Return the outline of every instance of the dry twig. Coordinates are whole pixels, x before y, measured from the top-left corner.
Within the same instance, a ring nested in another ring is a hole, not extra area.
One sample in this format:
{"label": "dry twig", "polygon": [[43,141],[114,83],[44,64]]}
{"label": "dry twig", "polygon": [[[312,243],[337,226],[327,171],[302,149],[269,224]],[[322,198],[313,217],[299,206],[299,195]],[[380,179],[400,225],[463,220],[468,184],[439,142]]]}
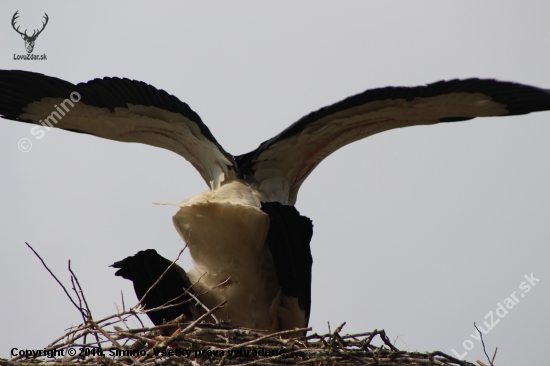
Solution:
{"label": "dry twig", "polygon": [[[88,316],[83,324],[72,328],[45,348],[39,357],[21,355],[8,359],[0,359],[0,365],[61,365],[68,366],[97,364],[119,366],[131,364],[152,365],[295,365],[376,365],[395,366],[399,365],[422,366],[475,366],[438,351],[429,353],[401,351],[392,344],[384,330],[377,330],[356,334],[341,334],[344,323],[328,334],[320,335],[316,333],[305,336],[300,335],[311,328],[289,330],[270,334],[254,330],[236,327],[226,323],[213,324],[205,322],[206,318],[226,302],[208,310],[202,317],[192,322],[179,319],[158,326],[130,329],[123,327],[127,319],[136,315],[135,306],[128,310],[123,307],[122,311],[99,320],[93,320],[82,293],[82,301],[87,308],[80,307],[69,297],[75,306]],[[162,336],[167,329],[179,328],[171,337]],[[74,287],[82,291],[75,274]],[[93,336],[96,340],[90,343],[86,341],[86,336]],[[292,333],[300,333],[297,337],[288,338]],[[47,357],[56,351],[58,357]],[[71,349],[77,353],[68,354]],[[373,345],[374,340],[381,345]]]}

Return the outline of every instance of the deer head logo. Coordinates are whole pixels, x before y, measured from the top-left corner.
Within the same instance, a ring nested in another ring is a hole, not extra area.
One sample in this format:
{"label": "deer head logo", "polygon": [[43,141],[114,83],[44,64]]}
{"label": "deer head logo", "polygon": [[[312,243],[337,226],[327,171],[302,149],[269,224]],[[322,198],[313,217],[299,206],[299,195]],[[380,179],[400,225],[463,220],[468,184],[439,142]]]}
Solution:
{"label": "deer head logo", "polygon": [[32,53],[36,40],[38,36],[44,29],[47,24],[49,19],[47,14],[45,12],[45,22],[43,22],[42,29],[38,30],[34,30],[31,36],[27,35],[27,30],[23,33],[19,31],[19,25],[16,29],[16,20],[19,16],[18,15],[18,10],[13,16],[12,21],[12,26],[17,33],[19,33],[25,42],[25,47],[28,54]]}

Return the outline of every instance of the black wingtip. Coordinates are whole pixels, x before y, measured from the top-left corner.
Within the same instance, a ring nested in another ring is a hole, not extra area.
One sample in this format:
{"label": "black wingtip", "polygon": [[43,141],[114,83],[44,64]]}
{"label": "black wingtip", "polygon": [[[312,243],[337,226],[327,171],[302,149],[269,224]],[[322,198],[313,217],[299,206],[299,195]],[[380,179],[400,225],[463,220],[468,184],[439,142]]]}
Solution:
{"label": "black wingtip", "polygon": [[[18,70],[0,70],[0,116],[7,119],[23,122],[36,123],[30,120],[23,119],[19,116],[24,113],[24,109],[31,104],[44,98],[68,98],[74,91],[80,95],[80,102],[86,105],[101,108],[106,108],[113,112],[117,108],[128,108],[129,104],[135,105],[152,106],[160,109],[179,114],[195,123],[203,136],[214,144],[229,161],[233,161],[233,156],[225,151],[217,141],[209,129],[202,121],[198,114],[190,108],[190,106],[164,90],[160,89],[141,81],[132,80],[125,78],[111,77],[97,78],[87,82],[82,82],[75,85],[61,79],[33,72]],[[76,132],[82,132],[77,130],[70,130]]]}
{"label": "black wingtip", "polygon": [[[303,117],[276,136],[262,143],[253,151],[235,157],[242,177],[252,177],[254,173],[254,167],[260,154],[268,149],[274,144],[301,133],[309,124],[343,111],[352,109],[372,102],[388,100],[400,100],[411,101],[417,98],[430,98],[452,93],[477,93],[485,95],[494,101],[503,105],[507,112],[503,115],[519,115],[542,111],[550,110],[550,90],[511,82],[499,81],[492,79],[485,79],[471,78],[469,79],[456,79],[444,81],[440,81],[422,86],[412,87],[386,87],[367,90],[362,93],[349,97],[331,105],[322,108]],[[438,122],[453,122],[469,120],[473,118],[457,115],[441,118]]]}

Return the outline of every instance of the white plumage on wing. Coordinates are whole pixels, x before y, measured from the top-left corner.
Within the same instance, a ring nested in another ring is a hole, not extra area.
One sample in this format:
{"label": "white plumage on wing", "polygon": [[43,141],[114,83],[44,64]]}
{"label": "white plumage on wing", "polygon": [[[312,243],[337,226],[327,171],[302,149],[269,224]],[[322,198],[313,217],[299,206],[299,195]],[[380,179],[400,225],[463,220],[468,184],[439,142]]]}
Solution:
{"label": "white plumage on wing", "polygon": [[[195,268],[186,272],[179,268],[158,284],[159,289],[144,300],[146,308],[172,300],[174,296],[187,296],[183,288],[187,288],[209,308],[227,300],[226,306],[214,312],[217,318],[229,320],[236,325],[267,331],[276,331],[308,326],[311,302],[311,274],[312,260],[309,246],[313,231],[311,220],[299,214],[294,207],[301,184],[324,158],[351,142],[395,128],[468,120],[477,117],[518,115],[550,109],[550,93],[546,90],[514,83],[476,79],[443,81],[419,87],[391,87],[369,90],[308,114],[246,155],[234,156],[224,150],[197,114],[175,97],[142,82],[116,78],[97,79],[76,85],[53,77],[22,71],[0,71],[0,114],[7,119],[40,125],[46,121],[54,127],[123,142],[137,142],[168,149],[187,159],[200,173],[210,190],[175,205],[179,208],[173,219],[176,229],[188,246]],[[115,263],[119,275],[133,281],[138,297],[142,297],[168,265],[166,260],[150,249]],[[182,314],[192,319],[203,311],[188,302],[185,306],[149,314],[155,325]],[[71,95],[78,92],[79,100],[61,116],[52,113]]]}

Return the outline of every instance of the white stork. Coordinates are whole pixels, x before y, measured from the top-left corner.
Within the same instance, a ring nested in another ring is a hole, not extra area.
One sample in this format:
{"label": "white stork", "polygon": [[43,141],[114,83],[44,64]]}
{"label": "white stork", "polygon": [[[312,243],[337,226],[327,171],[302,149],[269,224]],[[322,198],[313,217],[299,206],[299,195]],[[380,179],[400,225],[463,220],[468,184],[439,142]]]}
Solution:
{"label": "white stork", "polygon": [[[469,120],[478,117],[517,115],[550,109],[550,91],[516,83],[477,79],[442,81],[419,87],[390,87],[368,90],[308,114],[246,155],[232,156],[223,149],[197,114],[186,104],[164,91],[142,82],[117,78],[103,78],[75,85],[60,79],[26,71],[0,71],[0,113],[3,118],[93,135],[122,142],[138,142],[171,150],[188,160],[200,173],[210,190],[177,204],[179,210],[173,218],[176,229],[188,246],[196,268],[187,272],[179,267],[173,267],[147,297],[145,303],[147,309],[167,303],[184,294],[183,288],[191,288],[207,307],[213,307],[227,299],[227,305],[215,313],[219,318],[228,319],[235,325],[267,331],[285,330],[307,326],[310,312],[312,259],[309,246],[313,231],[311,220],[299,214],[294,207],[299,189],[304,180],[325,157],[351,142],[394,128]],[[171,263],[153,250],[146,250],[114,264],[118,275],[133,281],[139,299]],[[194,319],[202,311],[188,303],[161,311],[148,313],[155,325],[182,315]],[[39,134],[42,127],[35,126],[30,133]]]}

